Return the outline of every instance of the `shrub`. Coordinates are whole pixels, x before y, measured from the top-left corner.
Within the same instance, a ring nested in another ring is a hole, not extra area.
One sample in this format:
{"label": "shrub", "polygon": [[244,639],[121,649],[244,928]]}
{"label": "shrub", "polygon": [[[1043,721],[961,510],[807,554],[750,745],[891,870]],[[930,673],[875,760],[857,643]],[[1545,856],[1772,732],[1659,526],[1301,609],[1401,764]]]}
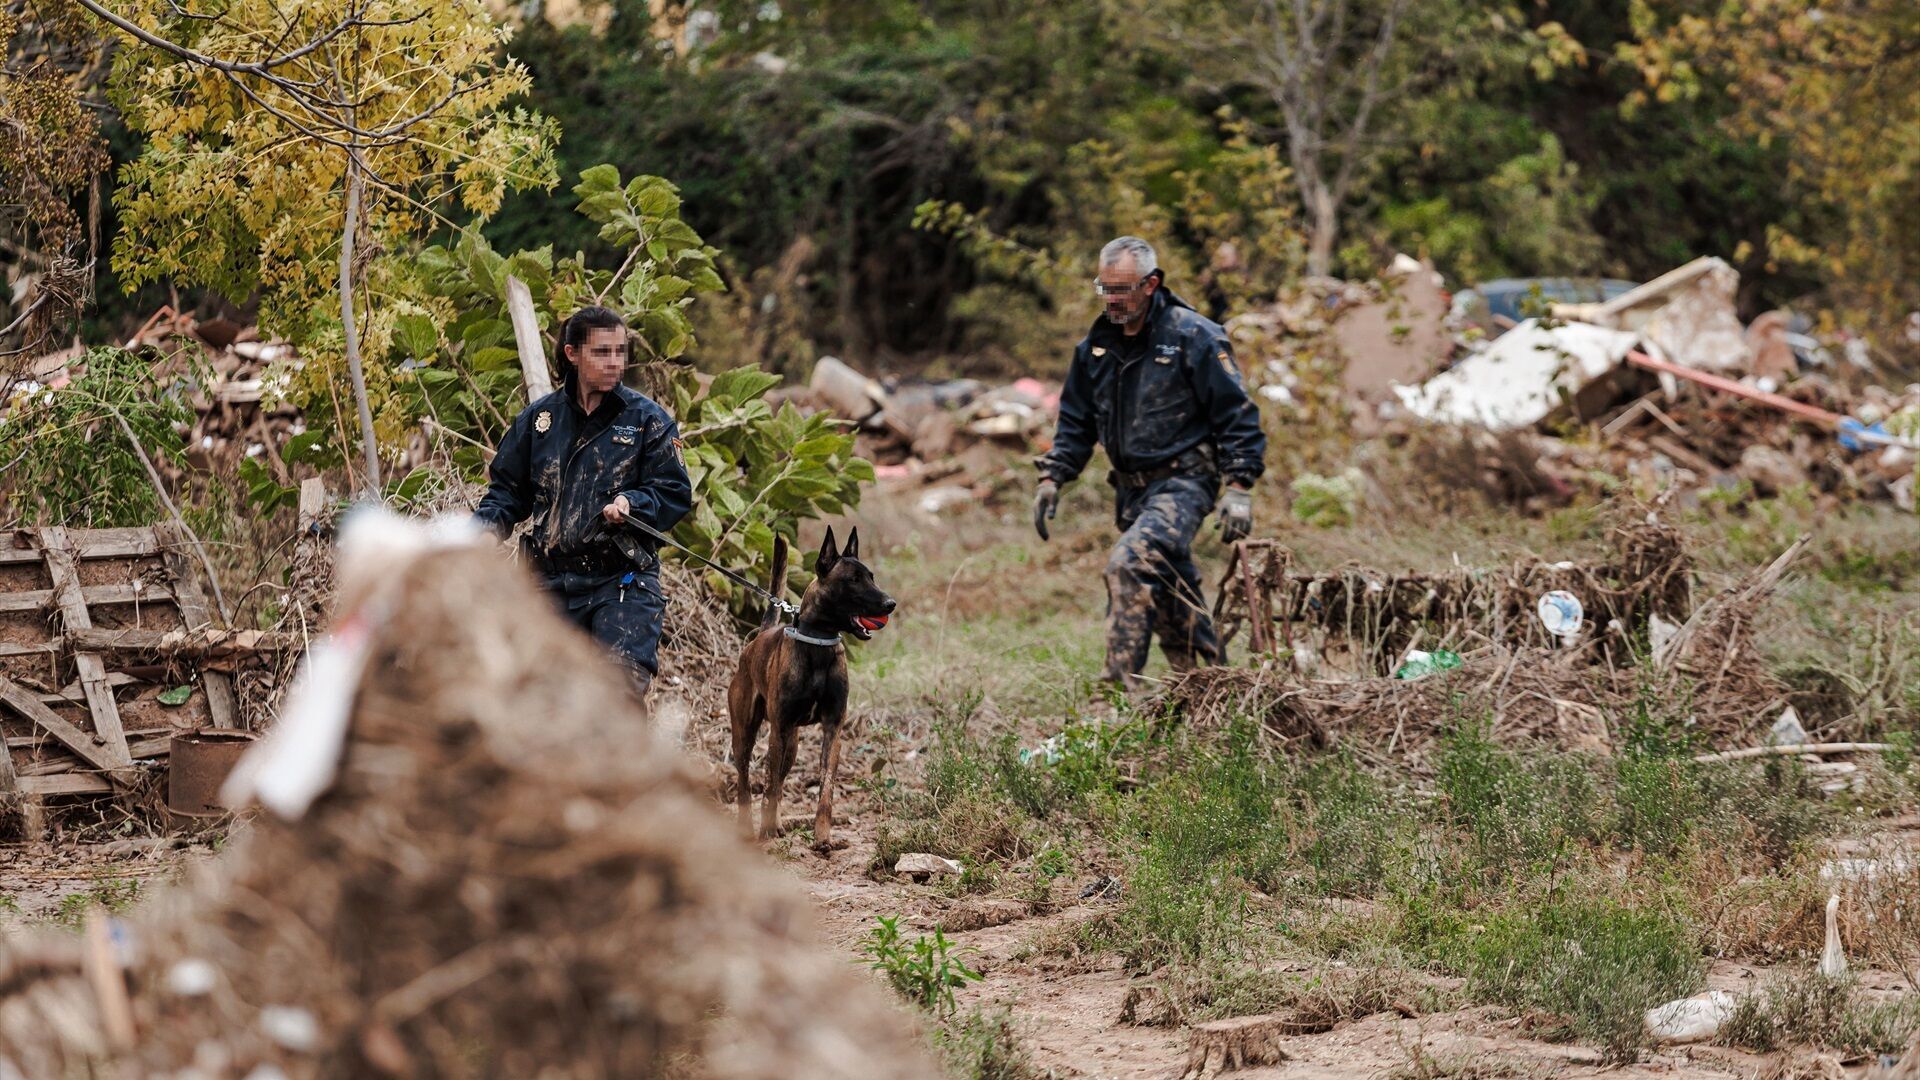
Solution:
{"label": "shrub", "polygon": [[982,977],[949,952],[950,944],[941,931],[918,937],[910,943],[905,942],[899,930],[899,917],[878,916],[876,927],[869,932],[862,944],[862,953],[871,959],[870,967],[885,973],[894,989],[909,1001],[942,1017],[949,1015],[955,1010],[954,989]]}

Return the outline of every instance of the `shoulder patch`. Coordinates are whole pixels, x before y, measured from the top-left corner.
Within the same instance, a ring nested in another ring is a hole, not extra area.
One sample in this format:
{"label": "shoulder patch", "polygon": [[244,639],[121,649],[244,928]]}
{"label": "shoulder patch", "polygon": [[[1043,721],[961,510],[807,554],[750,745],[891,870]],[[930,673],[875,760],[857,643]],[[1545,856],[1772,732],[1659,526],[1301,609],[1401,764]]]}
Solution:
{"label": "shoulder patch", "polygon": [[1217,358],[1225,370],[1231,375],[1238,375],[1238,369],[1229,351],[1223,348],[1218,351]]}
{"label": "shoulder patch", "polygon": [[671,440],[674,456],[683,469],[685,468],[684,457],[685,439],[676,437]]}
{"label": "shoulder patch", "polygon": [[552,427],[552,418],[550,410],[542,410],[536,415],[533,425],[535,432],[541,434],[546,433]]}
{"label": "shoulder patch", "polygon": [[1091,355],[1096,358],[1104,356],[1107,351],[1105,347],[1093,346],[1090,349]]}

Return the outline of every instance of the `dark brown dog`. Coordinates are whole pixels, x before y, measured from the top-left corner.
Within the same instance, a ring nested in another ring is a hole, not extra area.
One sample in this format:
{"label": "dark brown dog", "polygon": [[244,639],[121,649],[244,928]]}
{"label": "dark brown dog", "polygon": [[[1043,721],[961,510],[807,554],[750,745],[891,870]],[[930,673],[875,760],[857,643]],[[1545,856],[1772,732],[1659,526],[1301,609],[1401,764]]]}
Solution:
{"label": "dark brown dog", "polygon": [[[778,835],[781,789],[795,759],[800,727],[817,724],[822,726],[821,783],[814,830],[815,850],[823,852],[836,848],[831,835],[833,790],[839,757],[837,737],[847,706],[849,686],[843,632],[867,641],[887,622],[896,602],[876,586],[871,570],[859,561],[857,529],[849,533],[845,550],[837,550],[830,527],[816,563],[816,578],[806,589],[793,627],[777,627],[778,612],[770,605],[761,629],[745,648],[728,692],[733,758],[737,772],[736,797],[741,828],[751,833],[749,763],[762,724],[771,721],[760,838]],[[776,538],[772,590],[777,597],[783,588],[788,550],[784,538]]]}

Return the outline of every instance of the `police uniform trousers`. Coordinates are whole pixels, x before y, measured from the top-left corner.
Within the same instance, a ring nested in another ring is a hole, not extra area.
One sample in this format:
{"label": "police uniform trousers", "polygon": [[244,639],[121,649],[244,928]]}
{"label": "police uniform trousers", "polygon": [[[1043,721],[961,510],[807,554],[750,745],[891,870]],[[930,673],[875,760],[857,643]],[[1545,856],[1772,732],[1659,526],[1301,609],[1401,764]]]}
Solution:
{"label": "police uniform trousers", "polygon": [[1152,482],[1143,488],[1116,486],[1116,523],[1123,532],[1110,554],[1104,575],[1108,590],[1107,661],[1104,679],[1126,682],[1146,665],[1151,638],[1157,635],[1171,666],[1177,671],[1225,662],[1224,652],[1207,611],[1200,575],[1191,553],[1192,541],[1216,500],[1219,481],[1210,475],[1177,475]]}

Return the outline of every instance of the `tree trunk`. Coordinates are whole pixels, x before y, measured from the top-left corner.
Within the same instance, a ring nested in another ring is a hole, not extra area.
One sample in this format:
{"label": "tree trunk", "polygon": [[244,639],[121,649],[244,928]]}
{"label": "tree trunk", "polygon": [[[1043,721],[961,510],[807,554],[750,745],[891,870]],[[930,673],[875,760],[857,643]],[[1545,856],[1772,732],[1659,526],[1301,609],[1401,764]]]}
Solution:
{"label": "tree trunk", "polygon": [[350,150],[347,164],[345,219],[341,245],[339,284],[345,350],[360,424],[365,470],[363,495],[377,499],[382,489],[378,449],[360,351],[353,305],[352,281],[354,248],[363,182],[359,169],[357,155]]}
{"label": "tree trunk", "polygon": [[1309,230],[1309,245],[1307,267],[1310,276],[1324,277],[1329,275],[1339,228],[1338,206],[1336,201],[1323,185],[1311,190],[1308,200],[1311,219]]}

